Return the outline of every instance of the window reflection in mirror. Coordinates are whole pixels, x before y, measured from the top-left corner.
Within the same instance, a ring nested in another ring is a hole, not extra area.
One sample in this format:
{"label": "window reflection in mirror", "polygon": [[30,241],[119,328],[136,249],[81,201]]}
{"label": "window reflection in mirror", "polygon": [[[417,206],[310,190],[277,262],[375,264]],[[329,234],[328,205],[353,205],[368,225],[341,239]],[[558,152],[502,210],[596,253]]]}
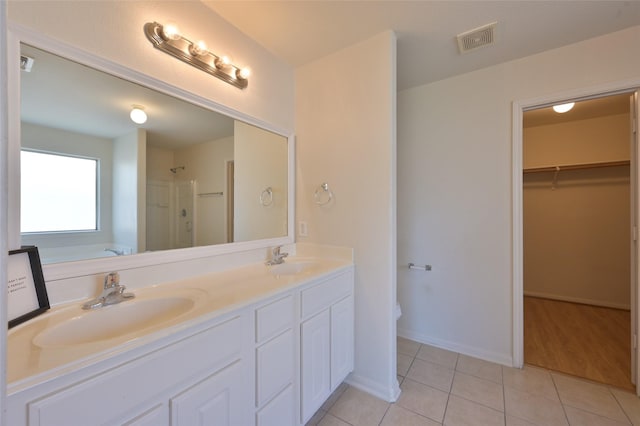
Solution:
{"label": "window reflection in mirror", "polygon": [[[21,142],[23,150],[73,158],[89,158],[97,160],[96,205],[97,229],[63,230],[21,233],[22,245],[38,245],[43,263],[49,263],[109,256],[282,237],[287,235],[288,153],[287,138],[60,57],[22,43],[20,54],[34,59],[31,71],[21,71]],[[20,216],[47,217],[51,209],[23,203]],[[130,120],[129,113],[133,105],[143,105],[148,116],[147,123],[137,125]],[[36,178],[44,186],[53,176],[68,171],[61,169],[57,172],[41,170]],[[59,199],[60,203],[72,204],[71,210],[80,209],[76,201]],[[31,181],[35,177],[25,169]]]}

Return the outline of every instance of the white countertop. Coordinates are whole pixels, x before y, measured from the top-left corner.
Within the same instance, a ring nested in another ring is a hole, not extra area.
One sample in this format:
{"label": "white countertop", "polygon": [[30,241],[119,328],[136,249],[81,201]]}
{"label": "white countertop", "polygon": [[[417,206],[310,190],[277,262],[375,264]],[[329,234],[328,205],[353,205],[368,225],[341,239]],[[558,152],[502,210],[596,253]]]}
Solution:
{"label": "white countertop", "polygon": [[[309,261],[312,265],[302,272],[290,275],[275,275],[269,271],[269,267],[261,263],[162,284],[132,291],[136,294],[136,299],[101,308],[96,311],[82,311],[81,304],[77,302],[55,307],[46,313],[8,331],[7,356],[8,360],[7,379],[9,395],[18,391],[75,370],[81,366],[92,364],[126,350],[137,348],[241,308],[249,306],[267,298],[309,282],[338,272],[353,265],[352,258],[294,257],[285,261],[291,263]],[[154,325],[135,333],[126,333],[104,340],[80,344],[44,346],[35,344],[34,339],[44,331],[64,321],[82,315],[89,315],[102,309],[114,309],[137,300],[175,294],[185,294],[186,291],[196,295],[196,303],[190,311],[169,321]]]}

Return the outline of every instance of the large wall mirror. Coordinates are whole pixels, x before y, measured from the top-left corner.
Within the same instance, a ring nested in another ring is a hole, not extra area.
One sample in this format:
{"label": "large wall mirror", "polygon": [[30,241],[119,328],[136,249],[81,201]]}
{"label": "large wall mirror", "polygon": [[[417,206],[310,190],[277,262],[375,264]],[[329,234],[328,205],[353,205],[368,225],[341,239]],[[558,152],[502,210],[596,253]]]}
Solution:
{"label": "large wall mirror", "polygon": [[[176,249],[275,239],[288,236],[292,200],[288,199],[292,182],[290,160],[292,150],[287,137],[218,112],[103,72],[21,42],[20,100],[21,110],[20,236],[22,245],[38,245],[43,263],[56,263]],[[130,111],[135,106],[143,107],[147,121],[138,125],[131,120]]]}

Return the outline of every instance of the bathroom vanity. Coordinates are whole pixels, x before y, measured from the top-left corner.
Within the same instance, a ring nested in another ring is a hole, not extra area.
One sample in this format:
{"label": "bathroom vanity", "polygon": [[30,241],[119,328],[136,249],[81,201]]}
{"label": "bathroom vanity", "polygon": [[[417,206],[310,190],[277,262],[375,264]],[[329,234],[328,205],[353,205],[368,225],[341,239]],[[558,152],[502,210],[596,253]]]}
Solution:
{"label": "bathroom vanity", "polygon": [[354,268],[352,258],[293,258],[280,265],[268,266],[257,264],[137,290],[135,299],[92,311],[82,311],[78,303],[54,308],[50,312],[11,330],[8,339],[8,425],[52,426],[83,425],[300,425],[306,422],[353,369]]}

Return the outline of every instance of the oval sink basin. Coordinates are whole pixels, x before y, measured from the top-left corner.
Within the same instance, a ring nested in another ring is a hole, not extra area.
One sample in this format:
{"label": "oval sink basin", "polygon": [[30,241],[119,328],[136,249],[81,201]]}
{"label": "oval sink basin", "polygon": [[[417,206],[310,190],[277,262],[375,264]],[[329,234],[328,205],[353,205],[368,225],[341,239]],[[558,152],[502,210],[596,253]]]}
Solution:
{"label": "oval sink basin", "polygon": [[187,313],[193,309],[197,298],[181,295],[152,298],[140,298],[122,302],[118,304],[81,312],[74,316],[47,328],[33,338],[33,344],[43,348],[87,344],[116,338],[120,338],[152,328],[158,327]]}
{"label": "oval sink basin", "polygon": [[318,263],[311,261],[298,261],[296,262],[284,263],[270,266],[270,272],[275,275],[294,275],[302,273],[307,271]]}

